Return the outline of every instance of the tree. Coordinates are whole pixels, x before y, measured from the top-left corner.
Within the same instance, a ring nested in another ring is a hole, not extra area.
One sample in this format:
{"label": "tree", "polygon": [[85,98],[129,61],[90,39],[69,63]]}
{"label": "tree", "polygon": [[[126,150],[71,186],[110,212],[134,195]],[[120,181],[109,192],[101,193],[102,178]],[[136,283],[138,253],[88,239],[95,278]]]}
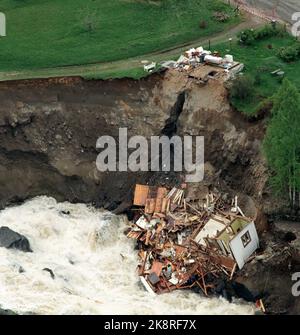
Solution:
{"label": "tree", "polygon": [[241,100],[243,100],[253,96],[255,89],[254,84],[254,80],[252,77],[248,76],[238,76],[233,82],[231,87],[230,90],[230,94],[231,98]]}
{"label": "tree", "polygon": [[271,183],[277,193],[289,192],[290,203],[295,207],[297,194],[300,192],[300,95],[296,87],[289,81],[285,79],[279,91],[274,98],[274,104],[272,112],[272,117],[267,129],[266,136],[264,142],[264,150],[269,166],[273,173]]}

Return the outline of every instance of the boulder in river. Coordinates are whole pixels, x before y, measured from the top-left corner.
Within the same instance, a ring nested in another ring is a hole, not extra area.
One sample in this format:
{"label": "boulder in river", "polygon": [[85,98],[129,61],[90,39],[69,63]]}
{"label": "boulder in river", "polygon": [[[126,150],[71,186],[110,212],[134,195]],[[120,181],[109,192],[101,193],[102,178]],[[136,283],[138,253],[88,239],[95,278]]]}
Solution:
{"label": "boulder in river", "polygon": [[0,316],[16,315],[17,315],[16,313],[10,310],[2,309],[0,306]]}
{"label": "boulder in river", "polygon": [[7,227],[4,226],[0,228],[0,247],[4,247],[10,249],[17,249],[21,251],[28,252],[32,252],[28,239],[24,236],[14,231]]}

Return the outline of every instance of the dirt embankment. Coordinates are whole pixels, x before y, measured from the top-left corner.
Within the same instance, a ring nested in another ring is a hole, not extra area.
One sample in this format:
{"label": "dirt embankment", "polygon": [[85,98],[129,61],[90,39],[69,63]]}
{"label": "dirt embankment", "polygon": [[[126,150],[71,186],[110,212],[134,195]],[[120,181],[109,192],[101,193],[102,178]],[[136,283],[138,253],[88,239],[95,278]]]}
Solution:
{"label": "dirt embankment", "polygon": [[145,173],[117,172],[102,173],[97,170],[96,165],[97,152],[96,141],[101,135],[109,135],[118,138],[119,128],[128,128],[128,136],[141,135],[149,139],[153,135],[176,133],[181,136],[186,135],[203,135],[205,139],[205,155],[206,167],[205,180],[201,185],[208,187],[215,185],[252,196],[268,213],[277,210],[266,187],[267,172],[260,148],[264,130],[264,121],[248,122],[237,112],[232,111],[228,102],[226,89],[222,83],[213,79],[205,86],[199,85],[196,81],[177,71],[170,71],[165,74],[157,75],[138,81],[128,79],[104,81],[85,81],[79,78],[38,80],[0,83],[0,172],[0,194],[1,208],[9,203],[42,194],[53,196],[60,200],[92,202],[97,205],[113,209],[130,199],[132,188],[137,181],[172,182],[170,175]]}
{"label": "dirt embankment", "polygon": [[[214,187],[230,196],[238,192],[241,206],[258,212],[259,218],[257,222],[259,231],[263,232],[267,228],[261,212],[274,213],[284,210],[283,200],[276,202],[267,187],[267,169],[261,153],[261,142],[264,135],[265,120],[250,122],[231,109],[227,97],[227,91],[222,82],[213,79],[205,86],[178,71],[170,71],[164,74],[157,75],[138,81],[128,79],[105,81],[85,81],[79,78],[39,80],[0,83],[0,204],[2,208],[9,204],[39,195],[48,195],[60,200],[67,200],[73,202],[88,202],[110,209],[123,210],[130,205],[133,188],[136,182],[159,184],[172,184],[180,179],[178,175],[170,173],[99,172],[96,167],[97,150],[96,141],[101,135],[109,135],[118,138],[119,127],[128,128],[128,136],[141,135],[148,139],[154,135],[167,134],[190,135],[205,136],[205,178],[203,182],[189,185],[189,198],[199,199]],[[297,311],[299,306],[291,300],[289,286],[283,284],[290,280],[293,267],[291,262],[295,258],[287,243],[279,240],[272,234],[262,238],[263,248],[267,256],[260,260],[254,260],[246,268],[240,280],[252,287],[256,287],[263,291],[268,284],[269,294],[267,303],[273,313],[283,313]],[[273,280],[272,285],[264,281],[267,268]],[[279,253],[288,246],[283,256]],[[290,298],[285,299],[288,289]]]}
{"label": "dirt embankment", "polygon": [[127,80],[86,82],[78,78],[28,81],[0,83],[0,94],[2,103],[0,109],[0,198],[2,207],[12,201],[21,200],[41,194],[50,195],[62,200],[89,202],[93,202],[100,206],[114,207],[122,201],[134,183],[136,176],[129,173],[99,173],[96,168],[96,141],[102,135],[117,136],[120,127],[128,127],[129,136],[139,134],[147,136],[158,133],[164,126],[165,119],[169,116],[161,111],[154,99],[154,93],[156,85],[156,77],[144,81],[137,82]]}

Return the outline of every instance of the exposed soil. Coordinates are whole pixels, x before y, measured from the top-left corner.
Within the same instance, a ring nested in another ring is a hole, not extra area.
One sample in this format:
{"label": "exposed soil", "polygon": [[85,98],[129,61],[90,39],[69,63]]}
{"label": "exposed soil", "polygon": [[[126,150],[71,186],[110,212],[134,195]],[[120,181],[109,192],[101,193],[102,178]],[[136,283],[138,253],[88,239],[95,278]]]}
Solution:
{"label": "exposed soil", "polygon": [[[197,199],[206,194],[208,189],[217,188],[229,196],[238,193],[241,205],[257,217],[257,228],[261,234],[268,228],[263,212],[270,214],[283,213],[288,211],[283,198],[276,202],[267,187],[268,173],[260,149],[265,127],[265,120],[250,122],[230,107],[227,97],[227,91],[222,81],[213,79],[206,86],[200,85],[193,79],[177,71],[169,71],[164,74],[157,74],[139,81],[125,79],[105,81],[85,81],[79,78],[58,78],[32,81],[4,82],[0,83],[0,195],[1,207],[39,195],[52,196],[59,200],[90,203],[123,213],[130,206],[135,182],[172,185],[182,181],[182,176],[177,173],[165,173],[99,172],[96,167],[97,150],[96,141],[101,135],[109,135],[118,138],[119,127],[128,128],[128,136],[141,135],[148,139],[154,135],[203,135],[205,139],[205,178],[203,182],[189,185],[189,197]],[[293,267],[286,271],[291,259],[295,259],[293,252],[285,259],[281,243],[289,246],[287,241],[277,242],[273,232],[262,238],[264,250],[276,243],[272,260],[267,260],[262,266],[260,261],[253,261],[242,277],[245,283],[256,285],[259,290],[265,283],[265,272],[267,268],[279,286],[281,282],[288,283],[285,287],[290,290],[290,275]],[[275,298],[278,294],[283,300],[286,293],[276,287],[268,285],[270,294],[267,303],[272,313],[288,313],[299,311],[296,303],[286,300],[279,304]]]}
{"label": "exposed soil", "polygon": [[1,83],[0,94],[2,102],[0,117],[1,166],[0,173],[0,195],[2,207],[11,201],[22,200],[40,194],[52,195],[60,200],[93,202],[101,206],[121,203],[138,176],[127,173],[98,173],[95,162],[97,157],[96,142],[101,135],[117,136],[119,127],[127,127],[130,135],[142,134],[146,136],[153,134],[158,134],[163,127],[167,114],[156,115],[158,109],[153,99],[152,91],[155,86],[156,78],[154,77],[146,81],[137,82],[129,80],[85,82],[77,78]]}
{"label": "exposed soil", "polygon": [[288,211],[283,200],[276,202],[267,187],[267,169],[261,153],[261,141],[264,134],[265,120],[250,122],[239,113],[231,109],[227,97],[227,92],[222,80],[210,80],[206,86],[200,85],[185,74],[174,70],[138,81],[128,79],[104,81],[85,81],[79,78],[58,78],[38,80],[13,81],[0,83],[0,97],[2,103],[0,107],[0,206],[3,207],[11,202],[21,201],[30,197],[42,194],[53,196],[60,200],[91,202],[97,205],[112,209],[131,199],[132,189],[137,181],[145,182],[150,180],[154,183],[171,183],[180,177],[163,173],[99,172],[96,167],[97,150],[96,141],[101,135],[111,135],[118,141],[119,128],[128,128],[128,136],[141,135],[148,139],[152,136],[161,134],[194,135],[205,137],[205,151],[206,171],[204,185],[221,185],[252,197],[267,214]]}
{"label": "exposed soil", "polygon": [[265,307],[268,314],[299,314],[300,310],[299,297],[292,296],[292,288],[295,283],[292,279],[293,274],[300,271],[300,249],[294,244],[288,241],[286,237],[290,235],[280,227],[276,225],[271,225],[271,229],[260,236],[261,247],[260,254],[247,264],[238,275],[237,280],[245,285],[252,291],[258,293],[262,296]]}

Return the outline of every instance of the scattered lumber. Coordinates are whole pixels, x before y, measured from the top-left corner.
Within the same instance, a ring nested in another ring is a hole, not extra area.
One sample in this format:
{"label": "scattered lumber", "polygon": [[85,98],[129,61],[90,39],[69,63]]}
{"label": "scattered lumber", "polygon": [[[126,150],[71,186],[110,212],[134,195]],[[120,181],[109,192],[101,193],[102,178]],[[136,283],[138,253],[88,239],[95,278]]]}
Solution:
{"label": "scattered lumber", "polygon": [[[140,262],[138,266],[138,273],[147,291],[152,293],[161,294],[179,289],[198,288],[207,296],[213,292],[217,282],[221,278],[225,278],[229,281],[233,280],[238,268],[238,264],[228,244],[234,238],[251,223],[251,218],[247,218],[238,212],[237,197],[228,203],[224,202],[220,194],[209,193],[203,201],[191,202],[185,198],[186,184],[179,187],[174,187],[170,190],[163,187],[156,187],[141,185],[136,185],[134,203],[140,210],[134,208],[135,218],[131,224],[127,237],[138,241],[139,255]],[[241,241],[249,243],[246,236]]]}

